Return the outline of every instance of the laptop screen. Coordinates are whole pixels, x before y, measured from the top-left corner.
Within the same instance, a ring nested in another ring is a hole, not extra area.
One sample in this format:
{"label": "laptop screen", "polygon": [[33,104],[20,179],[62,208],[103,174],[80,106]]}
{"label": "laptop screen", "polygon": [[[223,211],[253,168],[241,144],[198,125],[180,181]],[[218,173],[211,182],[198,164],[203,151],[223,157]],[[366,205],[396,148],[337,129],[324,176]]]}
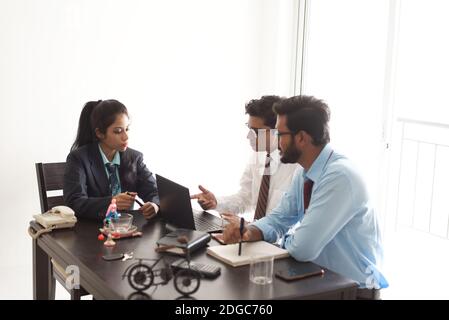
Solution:
{"label": "laptop screen", "polygon": [[162,217],[166,222],[179,228],[183,228],[195,230],[195,226],[192,209],[190,197],[189,189],[172,181],[157,174],[156,175],[156,179],[160,201],[160,213]]}

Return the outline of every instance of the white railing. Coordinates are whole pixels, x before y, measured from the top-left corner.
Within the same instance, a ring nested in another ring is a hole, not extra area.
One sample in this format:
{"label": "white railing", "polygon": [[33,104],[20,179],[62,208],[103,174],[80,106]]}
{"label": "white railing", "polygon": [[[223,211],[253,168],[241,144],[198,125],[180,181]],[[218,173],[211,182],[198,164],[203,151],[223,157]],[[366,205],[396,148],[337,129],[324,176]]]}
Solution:
{"label": "white railing", "polygon": [[402,128],[400,144],[398,189],[397,196],[396,227],[404,226],[448,239],[449,235],[449,192],[449,125],[441,123],[402,118],[397,118]]}

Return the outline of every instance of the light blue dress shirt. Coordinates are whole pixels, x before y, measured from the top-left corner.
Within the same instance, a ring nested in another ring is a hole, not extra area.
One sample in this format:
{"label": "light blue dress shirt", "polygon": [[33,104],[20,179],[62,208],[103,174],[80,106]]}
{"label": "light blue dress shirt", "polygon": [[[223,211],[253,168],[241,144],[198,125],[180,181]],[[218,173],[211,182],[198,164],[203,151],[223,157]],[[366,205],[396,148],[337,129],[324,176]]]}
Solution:
{"label": "light blue dress shirt", "polygon": [[[308,170],[298,170],[289,189],[283,196],[278,206],[267,216],[253,223],[257,227],[262,231],[265,241],[276,242],[283,237],[282,246],[286,248],[292,257],[300,261],[311,261],[358,282],[361,288],[373,288],[377,289],[388,287],[388,283],[380,270],[383,257],[383,250],[381,242],[380,228],[365,185],[360,176],[346,157],[336,152],[327,144]],[[303,186],[305,178],[310,179],[314,182],[309,206],[305,215],[303,201]]]}
{"label": "light blue dress shirt", "polygon": [[104,164],[104,168],[107,176],[109,180],[109,173],[106,167],[106,164],[109,163],[116,165],[116,171],[117,179],[119,183],[119,188],[118,193],[121,193],[121,187],[119,171],[120,161],[120,156],[119,152],[116,152],[111,162],[109,161],[103,151],[100,146],[100,144],[98,144],[98,148],[99,148],[102,159]]}

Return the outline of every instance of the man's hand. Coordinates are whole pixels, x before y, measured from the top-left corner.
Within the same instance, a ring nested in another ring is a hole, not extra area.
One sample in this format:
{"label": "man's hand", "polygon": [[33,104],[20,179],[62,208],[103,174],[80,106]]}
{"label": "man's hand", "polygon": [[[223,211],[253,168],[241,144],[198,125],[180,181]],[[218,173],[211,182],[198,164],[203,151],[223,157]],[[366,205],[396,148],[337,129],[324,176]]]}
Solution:
{"label": "man's hand", "polygon": [[152,218],[156,215],[156,211],[154,206],[151,202],[147,202],[138,210],[141,210],[143,215],[147,220]]}
{"label": "man's hand", "polygon": [[263,240],[263,235],[261,231],[257,227],[246,224],[245,223],[243,231],[243,235],[241,238],[240,231],[240,218],[237,222],[235,221],[227,225],[223,231],[223,241],[227,244],[236,243],[240,241],[254,241]]}
{"label": "man's hand", "polygon": [[217,207],[217,201],[213,193],[204,188],[203,186],[199,185],[199,189],[203,192],[202,193],[196,194],[191,196],[191,199],[198,199],[198,202],[201,207],[205,210],[214,209]]}
{"label": "man's hand", "polygon": [[[235,223],[239,224],[240,222],[240,217],[237,215],[233,213],[229,212],[223,212],[225,213],[220,213],[221,218],[225,220],[230,224]],[[246,220],[245,223],[246,224],[247,224]]]}
{"label": "man's hand", "polygon": [[135,195],[133,194],[121,193],[116,195],[112,198],[116,199],[117,210],[119,211],[122,210],[126,210],[130,208],[133,204],[134,203]]}

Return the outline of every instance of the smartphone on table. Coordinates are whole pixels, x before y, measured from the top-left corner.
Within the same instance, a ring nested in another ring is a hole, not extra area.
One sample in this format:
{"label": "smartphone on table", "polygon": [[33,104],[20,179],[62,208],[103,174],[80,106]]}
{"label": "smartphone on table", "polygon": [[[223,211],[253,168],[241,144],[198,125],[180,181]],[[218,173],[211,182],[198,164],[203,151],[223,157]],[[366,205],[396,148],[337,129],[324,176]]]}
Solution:
{"label": "smartphone on table", "polygon": [[317,265],[311,263],[303,264],[299,264],[292,265],[280,270],[276,271],[275,276],[286,281],[290,281],[299,280],[307,278],[314,276],[322,276],[325,272],[323,268]]}

